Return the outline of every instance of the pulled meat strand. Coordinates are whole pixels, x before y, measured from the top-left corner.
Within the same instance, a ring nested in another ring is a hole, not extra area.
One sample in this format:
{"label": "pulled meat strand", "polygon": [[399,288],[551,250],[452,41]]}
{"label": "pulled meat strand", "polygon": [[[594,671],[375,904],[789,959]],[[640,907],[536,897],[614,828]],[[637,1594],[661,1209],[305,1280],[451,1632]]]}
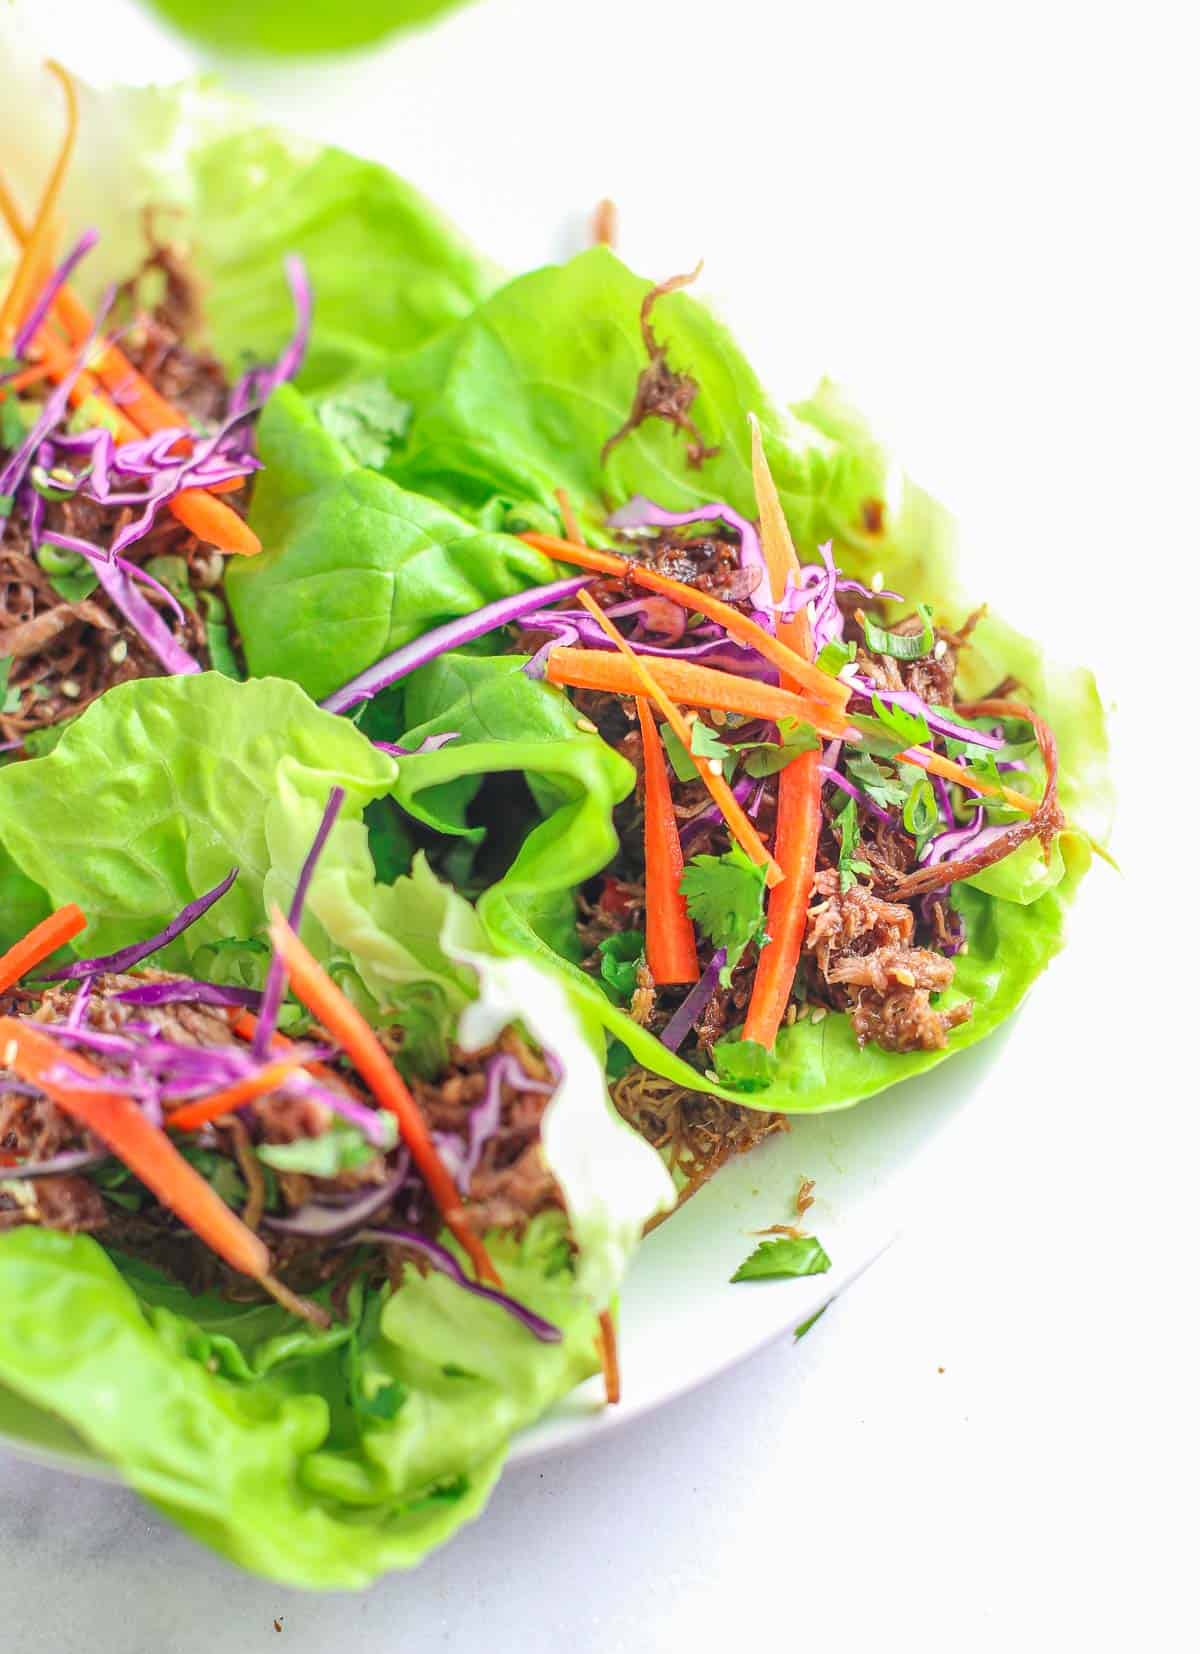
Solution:
{"label": "pulled meat strand", "polygon": [[1014,824],[989,844],[966,857],[924,868],[902,878],[891,887],[888,895],[903,900],[945,888],[952,883],[972,876],[1010,855],[1029,839],[1037,835],[1048,855],[1055,836],[1066,824],[1057,800],[1058,761],[1056,741],[1048,724],[1022,703],[1001,699],[986,699],[975,702],[959,703],[956,710],[965,717],[995,716],[1023,719],[1033,727],[1046,769],[1046,779],[1041,800],[1032,815]]}
{"label": "pulled meat strand", "polygon": [[660,298],[693,283],[699,276],[703,264],[698,264],[692,272],[671,277],[650,289],[643,299],[640,312],[640,325],[649,361],[639,375],[631,411],[622,425],[605,443],[601,455],[602,464],[606,462],[613,447],[649,418],[659,418],[686,432],[690,438],[687,448],[687,464],[695,469],[719,452],[719,447],[707,447],[689,411],[701,387],[688,373],[673,371],[666,359],[666,349],[656,338],[651,321],[652,309]]}

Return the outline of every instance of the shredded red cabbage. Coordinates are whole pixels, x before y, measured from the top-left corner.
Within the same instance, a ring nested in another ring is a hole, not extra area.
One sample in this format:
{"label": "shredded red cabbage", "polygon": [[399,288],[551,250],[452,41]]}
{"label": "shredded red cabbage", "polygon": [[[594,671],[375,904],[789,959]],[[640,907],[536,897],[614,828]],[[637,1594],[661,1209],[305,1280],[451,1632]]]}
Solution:
{"label": "shredded red cabbage", "polygon": [[996,748],[1004,746],[1003,738],[954,722],[933,709],[914,691],[898,691],[881,689],[864,679],[856,676],[846,679],[854,694],[869,700],[875,695],[884,703],[898,706],[915,716],[923,717],[931,732],[983,747]]}
{"label": "shredded red cabbage", "polygon": [[[315,836],[300,870],[288,912],[288,922],[291,929],[298,932],[310,883],[318,861],[345,798],[345,790],[336,784],[330,792]],[[255,1030],[252,1047],[254,1055],[261,1060],[268,1054],[275,1031],[286,982],[286,966],[279,952],[274,950],[264,987],[261,1009]]]}
{"label": "shredded red cabbage", "polygon": [[921,864],[932,865],[960,856],[968,856],[983,848],[1008,831],[1007,825],[987,825],[984,808],[979,806],[970,823],[952,828],[931,838],[920,853],[918,860]]}
{"label": "shredded red cabbage", "polygon": [[69,279],[80,262],[99,241],[99,232],[91,227],[83,235],[47,280],[13,341],[13,354],[23,357],[59,292]]}
{"label": "shredded red cabbage", "polygon": [[677,1009],[660,1035],[661,1044],[675,1052],[699,1019],[717,986],[720,972],[724,967],[727,959],[727,948],[721,947],[715,951],[704,972]]}
{"label": "shredded red cabbage", "polygon": [[175,638],[156,610],[135,588],[124,568],[103,557],[93,562],[98,581],[113,604],[126,618],[169,674],[180,675],[201,672],[201,665]]}
{"label": "shredded red cabbage", "polygon": [[771,611],[771,583],[758,532],[750,522],[723,502],[712,502],[687,511],[670,511],[637,494],[608,518],[609,527],[626,530],[650,527],[677,527],[706,522],[722,522],[738,534],[740,543],[739,566],[755,571],[757,580],[749,595],[751,602],[760,614]]}
{"label": "shredded red cabbage", "polygon": [[544,604],[573,595],[594,577],[583,575],[550,583],[491,603],[469,615],[460,617],[433,629],[388,655],[350,680],[320,703],[324,709],[337,713],[345,712],[361,702],[369,700],[385,688],[448,651],[505,625],[521,619]]}
{"label": "shredded red cabbage", "polygon": [[447,1275],[465,1290],[497,1305],[515,1318],[542,1343],[560,1343],[563,1336],[560,1329],[505,1293],[471,1280],[449,1250],[414,1229],[388,1227],[364,1230],[354,1239],[402,1246],[416,1253],[434,1268]]}
{"label": "shredded red cabbage", "polygon": [[[108,1150],[89,1150],[65,1151],[42,1161],[34,1161],[15,1166],[0,1165],[0,1183],[57,1176],[79,1172],[100,1164],[109,1157]],[[11,1090],[11,1086],[6,1083],[4,1089]]]}
{"label": "shredded red cabbage", "polygon": [[821,780],[832,783],[862,807],[879,819],[889,823],[893,821],[891,814],[835,769],[828,765],[822,765],[819,769]]}
{"label": "shredded red cabbage", "polygon": [[[725,819],[719,806],[713,805],[706,808],[681,826],[679,833],[681,849],[685,850],[708,826],[720,824]],[[732,791],[739,804],[744,804],[754,788],[754,780],[747,776],[742,776],[734,783]]]}
{"label": "shredded red cabbage", "polygon": [[156,935],[107,955],[75,962],[43,974],[42,981],[77,980],[89,975],[126,972],[143,959],[165,947],[205,914],[231,887],[238,875],[239,868],[234,867],[218,884],[186,905],[174,919]]}
{"label": "shredded red cabbage", "polygon": [[499,1128],[502,1115],[502,1087],[506,1083],[514,1089],[548,1095],[555,1089],[552,1084],[532,1078],[511,1053],[494,1053],[485,1066],[486,1088],[484,1097],[470,1110],[467,1121],[467,1141],[464,1146],[459,1137],[449,1133],[434,1133],[443,1159],[447,1162],[461,1193],[467,1194],[485,1144]]}
{"label": "shredded red cabbage", "polygon": [[373,1186],[364,1193],[358,1192],[349,1203],[339,1206],[329,1206],[310,1201],[284,1218],[265,1214],[262,1221],[264,1227],[286,1234],[319,1240],[338,1238],[361,1227],[390,1203],[401,1188],[408,1170],[408,1157],[405,1153],[400,1167],[381,1185]]}
{"label": "shredded red cabbage", "polygon": [[31,459],[65,414],[69,404],[70,394],[90,357],[102,324],[113,302],[115,289],[110,286],[104,296],[91,332],[71,370],[47,398],[35,423],[0,474],[0,496],[14,494],[25,473]]}
{"label": "shredded red cabbage", "polygon": [[[228,986],[200,980],[179,979],[149,983],[118,992],[112,996],[116,1001],[141,1006],[156,1006],[171,1003],[199,1003],[223,1007],[245,1008],[256,1011],[262,1003],[263,995],[261,991],[247,987]],[[85,979],[85,987],[91,984],[91,977]]]}

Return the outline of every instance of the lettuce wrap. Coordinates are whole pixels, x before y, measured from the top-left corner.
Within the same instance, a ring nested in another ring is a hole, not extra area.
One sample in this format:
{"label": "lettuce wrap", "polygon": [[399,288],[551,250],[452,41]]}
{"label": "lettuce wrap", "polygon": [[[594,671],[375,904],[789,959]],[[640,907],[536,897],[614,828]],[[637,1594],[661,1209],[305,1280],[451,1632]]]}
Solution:
{"label": "lettuce wrap", "polygon": [[560,1342],[543,1343],[491,1302],[409,1264],[396,1291],[366,1290],[328,1328],[311,1328],[279,1306],[190,1293],[157,1271],[86,1236],[26,1226],[0,1234],[0,1428],[19,1438],[56,1439],[48,1414],[187,1530],[243,1565],[285,1582],[316,1588],[355,1586],[419,1558],[482,1508],[514,1433],[596,1369],[595,1314],[610,1303],[644,1223],[672,1200],[670,1179],[654,1151],[617,1118],[604,1088],[600,1027],[579,1017],[555,982],[525,960],[498,956],[468,902],[434,877],[421,857],[389,886],[376,882],[362,813],[389,793],[396,764],[349,723],[318,710],[296,685],[269,679],[242,684],[209,674],[124,684],[84,714],[48,756],[0,771],[0,811],[7,854],[56,907],[74,900],[91,915],[87,951],[117,950],[153,931],[234,864],[237,883],[152,962],[158,967],[212,976],[214,960],[236,961],[238,982],[262,981],[265,911],[288,899],[332,785],[346,797],[317,865],[303,915],[304,941],[373,1021],[419,1030],[415,1061],[434,1071],[448,1042],[473,1050],[517,1020],[559,1063],[563,1078],[542,1119],[541,1150],[562,1194],[564,1211],[537,1216],[520,1232],[485,1237],[508,1294],[562,1331]]}

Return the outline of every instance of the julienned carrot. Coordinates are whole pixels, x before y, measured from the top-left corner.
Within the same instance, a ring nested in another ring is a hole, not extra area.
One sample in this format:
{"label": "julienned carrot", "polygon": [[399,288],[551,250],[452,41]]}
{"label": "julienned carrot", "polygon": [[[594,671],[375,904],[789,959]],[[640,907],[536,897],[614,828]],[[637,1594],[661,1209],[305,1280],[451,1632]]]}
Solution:
{"label": "julienned carrot", "polygon": [[1038,801],[1003,785],[985,780],[975,772],[927,748],[918,747],[908,749],[900,753],[894,762],[915,765],[946,780],[956,782],[977,793],[1003,798],[1005,802],[1031,816],[1038,807]]}
{"label": "julienned carrot", "polygon": [[88,920],[75,903],[70,903],[57,910],[39,923],[0,957],[0,992],[6,990],[85,928]]}
{"label": "julienned carrot", "polygon": [[[772,1050],[792,992],[803,947],[816,864],[821,818],[820,751],[799,753],[778,776],[775,853],[786,877],[768,896],[767,936],[759,954],[743,1035]],[[763,549],[775,601],[783,600],[789,575],[798,575],[799,564],[763,447],[757,420],[751,418],[752,464]],[[808,659],[813,655],[813,639],[807,615],[802,610],[790,622],[780,621],[779,632],[783,639]],[[781,685],[795,687],[782,673]]]}
{"label": "julienned carrot", "polygon": [[167,1125],[175,1130],[194,1131],[277,1088],[304,1065],[298,1059],[281,1058],[207,1096],[182,1105],[167,1117]]}
{"label": "julienned carrot", "polygon": [[78,108],[72,78],[60,64],[49,59],[46,66],[61,83],[66,103],[67,125],[55,164],[46,183],[6,295],[0,309],[0,354],[8,354],[21,323],[37,295],[39,279],[43,279],[52,261],[55,210],[75,144],[78,122]]}
{"label": "julienned carrot", "polygon": [[470,1231],[455,1183],[441,1159],[411,1093],[363,1016],[320,966],[276,907],[272,912],[270,930],[272,944],[284,962],[292,990],[344,1052],[380,1104],[396,1117],[400,1132],[448,1227],[471,1259],[478,1278],[499,1286],[500,1280],[481,1240]]}
{"label": "julienned carrot", "polygon": [[[724,817],[731,834],[754,863],[764,868],[768,887],[778,883],[783,875],[734,795],[718,765],[713,769],[714,760],[702,760],[696,765],[698,773]],[[653,700],[686,750],[691,753],[691,730],[670,697],[614,624],[585,589],[577,593],[579,599],[629,662],[639,687],[636,692]]]}
{"label": "julienned carrot", "polygon": [[619,1403],[621,1391],[616,1334],[611,1312],[606,1310],[600,1312],[598,1319],[598,1350],[605,1386],[605,1396],[608,1406]]}
{"label": "julienned carrot", "polygon": [[552,558],[626,580],[665,596],[721,625],[730,635],[751,648],[802,684],[812,696],[829,704],[844,708],[850,696],[849,687],[802,658],[791,648],[741,612],[709,594],[614,553],[585,548],[562,538],[529,532],[520,537]]}
{"label": "julienned carrot", "polygon": [[[29,1024],[12,1017],[0,1018],[0,1060],[23,1079],[34,1084],[71,1116],[96,1136],[171,1210],[207,1245],[237,1271],[261,1280],[269,1274],[270,1258],[266,1246],[241,1221],[133,1101],[121,1092],[92,1089],[91,1083],[104,1078],[100,1069]],[[57,1072],[67,1065],[89,1084],[75,1088]]]}
{"label": "julienned carrot", "polygon": [[695,983],[700,973],[693,927],[680,886],[684,863],[662,744],[646,699],[638,698],[636,702],[641,732],[645,789],[644,830],[646,899],[646,959],[656,985]]}
{"label": "julienned carrot", "polygon": [[[844,713],[776,686],[665,655],[643,658],[645,666],[674,701],[685,706],[731,712],[775,722],[789,717],[810,724],[818,733],[830,739],[851,735],[851,727]],[[554,649],[547,658],[547,680],[558,685],[628,695],[644,693],[624,655],[598,649],[563,647]]]}
{"label": "julienned carrot", "polygon": [[[261,542],[244,521],[226,505],[204,490],[190,489],[175,495],[166,502],[167,508],[199,538],[227,553],[253,555],[261,550]],[[91,371],[86,369],[76,378],[69,398],[76,407],[94,397],[118,442],[140,441],[145,433],[112,401]],[[74,370],[77,355],[48,327],[44,326],[37,331],[32,349],[53,380],[60,381]]]}

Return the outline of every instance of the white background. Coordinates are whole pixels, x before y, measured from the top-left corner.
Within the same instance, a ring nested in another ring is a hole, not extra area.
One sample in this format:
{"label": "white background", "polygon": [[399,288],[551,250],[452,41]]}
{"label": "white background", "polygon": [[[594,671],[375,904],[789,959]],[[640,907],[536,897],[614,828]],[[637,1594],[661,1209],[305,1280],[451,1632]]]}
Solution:
{"label": "white background", "polygon": [[[278,118],[385,159],[426,188],[493,256],[517,268],[572,250],[599,195],[618,200],[629,262],[658,276],[695,263],[766,377],[796,395],[822,370],[846,382],[920,478],[960,511],[978,586],[1011,619],[1096,667],[1116,715],[1125,797],[1118,845],[1126,876],[1094,875],[1066,954],[1001,1054],[1010,1085],[960,1117],[911,1184],[904,1237],[798,1346],[787,1340],[679,1404],[568,1458],[520,1468],[505,1479],[485,1519],[418,1572],[356,1598],[306,1598],[237,1575],[146,1515],[129,1495],[6,1463],[0,1469],[5,1638],[28,1654],[88,1647],[101,1654],[468,1649],[588,1654],[774,1645],[832,1653],[900,1646],[930,1653],[1071,1647],[1171,1650],[1194,1646],[1195,1360],[1195,1028],[1184,942],[1195,882],[1186,802],[1194,794],[1197,516],[1197,120],[1183,5],[848,3],[483,0],[439,27],[366,59],[232,71]],[[196,61],[128,4],[43,0],[39,8],[67,62],[94,77],[168,77]]]}

